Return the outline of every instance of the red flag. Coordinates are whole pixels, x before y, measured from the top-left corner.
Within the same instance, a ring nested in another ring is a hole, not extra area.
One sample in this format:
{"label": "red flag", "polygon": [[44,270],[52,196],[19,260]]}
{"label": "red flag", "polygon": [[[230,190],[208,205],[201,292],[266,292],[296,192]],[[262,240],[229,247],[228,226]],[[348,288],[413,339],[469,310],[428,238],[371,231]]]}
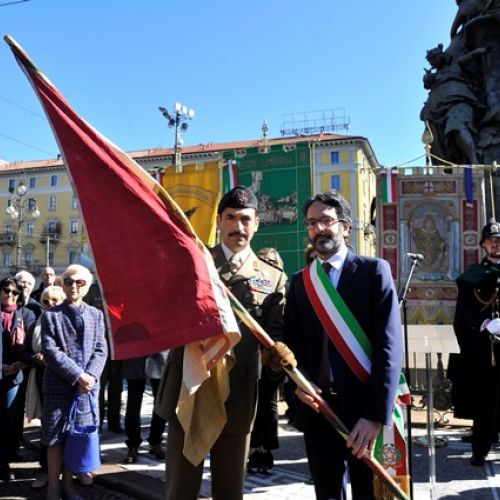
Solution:
{"label": "red flag", "polygon": [[24,50],[11,37],[5,36],[6,40],[41,101],[65,160],[65,164],[78,197],[89,238],[111,325],[113,350],[115,359],[125,359],[158,352],[168,348],[226,334],[222,343],[211,340],[203,343],[203,354],[208,361],[205,365],[208,369],[235,343],[238,330],[234,316],[208,251],[197,238],[183,213],[160,185],[132,159],[87,123],[73,110],[60,93],[36,67]]}

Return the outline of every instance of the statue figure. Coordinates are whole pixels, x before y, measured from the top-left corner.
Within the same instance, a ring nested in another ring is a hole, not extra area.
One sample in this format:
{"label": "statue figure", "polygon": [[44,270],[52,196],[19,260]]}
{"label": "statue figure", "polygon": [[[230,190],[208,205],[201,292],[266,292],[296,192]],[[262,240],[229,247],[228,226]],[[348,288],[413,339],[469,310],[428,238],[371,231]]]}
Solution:
{"label": "statue figure", "polygon": [[468,53],[465,48],[463,33],[461,32],[454,37],[447,50],[443,51],[442,43],[427,52],[427,59],[433,70],[426,70],[424,77],[424,87],[430,90],[428,98],[421,112],[421,119],[428,121],[434,136],[432,147],[434,153],[441,158],[461,164],[479,164],[476,149],[476,136],[477,132],[476,124],[484,109],[482,99],[480,83],[476,78],[477,70],[477,58],[481,56],[487,51],[487,47],[479,47]]}
{"label": "statue figure", "polygon": [[492,3],[492,0],[455,0],[458,6],[458,10],[452,25],[450,32],[450,37],[452,38],[457,35],[458,30],[471,19],[483,13],[489,9]]}

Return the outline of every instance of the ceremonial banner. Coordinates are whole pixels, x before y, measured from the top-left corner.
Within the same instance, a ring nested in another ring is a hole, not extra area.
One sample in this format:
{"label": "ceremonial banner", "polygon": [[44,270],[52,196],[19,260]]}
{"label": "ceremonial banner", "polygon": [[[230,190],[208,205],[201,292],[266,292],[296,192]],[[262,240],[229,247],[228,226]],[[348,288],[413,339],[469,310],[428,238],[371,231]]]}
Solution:
{"label": "ceremonial banner", "polygon": [[196,164],[183,164],[183,172],[175,172],[175,166],[166,168],[162,178],[162,184],[170,195],[183,211],[199,238],[209,247],[214,246],[216,242],[216,225],[217,207],[220,196],[220,177],[219,162],[213,161]]}
{"label": "ceremonial banner", "polygon": [[37,68],[20,46],[7,35],[6,40],[41,101],[60,147],[82,211],[111,326],[112,351],[115,359],[125,359],[155,353],[176,346],[228,334],[223,343],[207,342],[203,351],[209,361],[208,368],[234,343],[239,334],[236,321],[209,253],[196,237],[186,217],[162,187],[132,159],[82,119],[70,106],[59,92]]}

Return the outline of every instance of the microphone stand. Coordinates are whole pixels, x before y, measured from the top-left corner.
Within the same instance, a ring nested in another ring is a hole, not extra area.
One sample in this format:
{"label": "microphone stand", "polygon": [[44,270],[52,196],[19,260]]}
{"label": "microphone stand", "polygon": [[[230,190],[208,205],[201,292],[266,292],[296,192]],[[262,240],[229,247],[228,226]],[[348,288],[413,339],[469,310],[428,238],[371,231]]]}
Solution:
{"label": "microphone stand", "polygon": [[[405,376],[408,387],[411,389],[410,373],[409,352],[408,330],[407,309],[407,301],[406,296],[409,290],[410,283],[415,270],[418,266],[421,258],[415,257],[410,257],[411,261],[411,268],[403,288],[399,293],[398,297],[400,309],[402,308],[403,314],[403,325],[405,354]],[[410,498],[414,498],[413,492],[412,447],[412,435],[411,426],[412,422],[411,411],[411,404],[406,407],[407,413],[407,439],[408,461],[408,465],[410,473]]]}

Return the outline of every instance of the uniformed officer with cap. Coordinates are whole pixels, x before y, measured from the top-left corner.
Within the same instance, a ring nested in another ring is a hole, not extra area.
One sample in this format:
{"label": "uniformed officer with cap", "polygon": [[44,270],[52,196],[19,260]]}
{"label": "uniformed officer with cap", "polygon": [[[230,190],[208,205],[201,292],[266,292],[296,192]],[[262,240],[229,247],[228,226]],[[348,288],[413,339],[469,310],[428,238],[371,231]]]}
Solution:
{"label": "uniformed officer with cap", "polygon": [[[217,224],[220,233],[221,243],[212,249],[212,254],[221,279],[241,303],[275,340],[282,336],[286,276],[283,270],[257,257],[251,248],[250,243],[259,226],[259,219],[257,215],[257,200],[253,192],[245,187],[237,186],[222,197],[218,206]],[[237,500],[243,497],[245,462],[248,451],[250,432],[255,413],[259,372],[259,345],[253,334],[246,329],[244,325],[240,325],[242,340],[234,347],[236,362],[230,373],[230,395],[225,404],[227,415],[226,425],[210,452],[211,467],[212,497],[216,500],[220,499]],[[166,500],[197,500],[203,471],[203,462],[196,468],[182,454],[184,433],[175,413],[182,377],[183,347],[171,350],[164,376],[164,390],[157,408],[169,422],[166,467]]]}
{"label": "uniformed officer with cap", "polygon": [[480,244],[486,255],[479,264],[472,266],[457,278],[458,294],[454,324],[454,328],[460,348],[461,371],[467,373],[469,390],[463,395],[473,420],[473,425],[471,442],[472,450],[471,465],[482,467],[493,443],[497,441],[499,428],[499,398],[498,394],[500,369],[500,300],[499,296],[500,280],[500,223],[492,220],[483,228]]}

